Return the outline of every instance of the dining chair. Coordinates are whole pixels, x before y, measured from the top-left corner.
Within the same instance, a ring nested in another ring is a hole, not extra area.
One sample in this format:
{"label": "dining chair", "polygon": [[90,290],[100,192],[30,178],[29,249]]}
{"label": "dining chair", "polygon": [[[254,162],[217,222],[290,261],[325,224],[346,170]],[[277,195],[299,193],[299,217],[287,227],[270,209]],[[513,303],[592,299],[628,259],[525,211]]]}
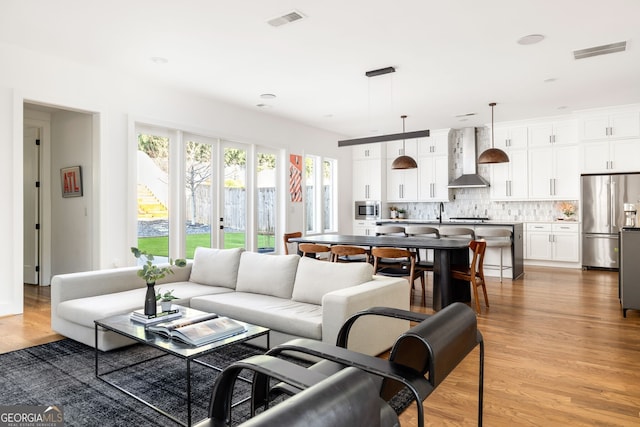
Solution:
{"label": "dining chair", "polygon": [[330,260],[333,262],[369,262],[370,259],[369,254],[365,248],[357,246],[345,245],[335,245],[330,247],[331,255]]}
{"label": "dining chair", "polygon": [[486,308],[490,306],[489,305],[483,267],[485,251],[487,246],[486,241],[480,240],[472,240],[469,245],[469,247],[473,252],[472,260],[468,268],[461,270],[455,267],[451,270],[451,275],[453,279],[463,280],[469,282],[471,286],[474,295],[476,311],[479,315],[481,312],[477,288],[481,286],[483,291]]}
{"label": "dining chair", "polygon": [[290,242],[290,239],[294,238],[298,238],[302,237],[302,232],[294,232],[290,233],[285,233],[284,236],[284,251],[287,255],[291,253],[297,253],[297,249],[294,251],[289,252],[289,245],[293,245],[294,243],[295,242]]}
{"label": "dining chair", "polygon": [[[374,274],[392,277],[406,277],[411,285],[410,292],[414,287],[414,283],[416,279],[420,278],[422,290],[422,304],[426,307],[425,276],[426,269],[416,266],[416,254],[408,249],[385,247],[375,247],[371,249],[371,254],[374,260]],[[397,260],[393,264],[387,260]],[[384,264],[381,260],[385,260]]]}
{"label": "dining chair", "polygon": [[[405,234],[409,237],[421,236],[423,237],[440,238],[440,234],[438,229],[434,227],[419,225],[414,225],[405,227]],[[416,251],[417,257],[417,265],[424,268],[429,269],[431,272],[433,269],[433,256],[429,257],[429,253],[433,254],[433,250],[427,250],[425,249]],[[424,256],[420,253],[424,251]]]}
{"label": "dining chair", "polygon": [[298,245],[298,249],[302,254],[302,256],[308,256],[316,259],[325,261],[329,261],[330,257],[330,248],[327,246],[318,244],[310,243],[301,243]]}
{"label": "dining chair", "polygon": [[503,271],[512,268],[508,266],[504,267],[503,255],[504,248],[511,248],[512,242],[512,232],[508,229],[493,227],[487,227],[483,228],[476,229],[476,235],[477,239],[485,240],[487,243],[487,248],[500,248],[500,259],[499,266],[485,264],[485,267],[492,268],[498,268],[500,272],[500,282],[503,283]]}

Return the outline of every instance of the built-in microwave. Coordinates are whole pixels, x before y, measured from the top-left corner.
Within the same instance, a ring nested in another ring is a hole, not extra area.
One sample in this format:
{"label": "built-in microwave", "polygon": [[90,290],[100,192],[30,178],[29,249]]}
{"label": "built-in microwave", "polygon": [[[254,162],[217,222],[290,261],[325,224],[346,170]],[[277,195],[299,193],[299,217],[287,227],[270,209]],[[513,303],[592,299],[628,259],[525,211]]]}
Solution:
{"label": "built-in microwave", "polygon": [[380,201],[355,201],[355,220],[373,220],[380,219]]}

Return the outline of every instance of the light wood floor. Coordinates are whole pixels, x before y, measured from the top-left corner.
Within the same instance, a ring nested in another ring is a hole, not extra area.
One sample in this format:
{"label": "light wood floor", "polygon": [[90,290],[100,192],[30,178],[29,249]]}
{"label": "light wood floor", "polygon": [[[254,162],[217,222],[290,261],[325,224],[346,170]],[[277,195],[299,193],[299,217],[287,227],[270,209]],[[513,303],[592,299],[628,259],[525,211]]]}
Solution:
{"label": "light wood floor", "polygon": [[[640,426],[640,311],[628,311],[626,319],[622,317],[618,296],[616,273],[606,272],[527,267],[525,278],[517,281],[488,279],[488,290],[491,307],[483,312],[478,321],[486,344],[484,426]],[[478,350],[474,350],[449,376],[424,404],[428,426],[476,426],[477,396]],[[0,353],[62,338],[50,330],[48,288],[25,286],[25,315],[0,318]],[[416,427],[415,407],[411,407],[401,417],[402,427]],[[413,306],[414,310],[428,312],[432,310]],[[413,302],[420,304],[420,296],[416,295]]]}

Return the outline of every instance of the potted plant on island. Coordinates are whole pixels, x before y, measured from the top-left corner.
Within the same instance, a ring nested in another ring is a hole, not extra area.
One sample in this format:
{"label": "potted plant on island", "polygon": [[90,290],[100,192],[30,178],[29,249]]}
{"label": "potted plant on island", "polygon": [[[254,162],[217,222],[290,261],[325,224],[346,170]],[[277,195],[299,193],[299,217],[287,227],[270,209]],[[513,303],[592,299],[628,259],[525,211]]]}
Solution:
{"label": "potted plant on island", "polygon": [[137,273],[137,275],[145,280],[147,287],[147,291],[145,296],[144,313],[146,315],[156,315],[156,303],[157,299],[154,287],[157,280],[164,278],[167,274],[173,274],[172,266],[182,267],[186,266],[186,259],[176,259],[175,261],[170,258],[168,265],[164,266],[153,265],[154,256],[146,251],[143,251],[135,247],[131,247],[131,251],[136,258],[144,260],[142,267]]}
{"label": "potted plant on island", "polygon": [[172,301],[179,298],[172,294],[173,289],[162,293],[160,288],[156,296],[156,301],[159,301],[163,312],[167,312],[171,310]]}
{"label": "potted plant on island", "polygon": [[405,218],[406,210],[401,208],[397,209],[397,216],[399,219],[403,219]]}

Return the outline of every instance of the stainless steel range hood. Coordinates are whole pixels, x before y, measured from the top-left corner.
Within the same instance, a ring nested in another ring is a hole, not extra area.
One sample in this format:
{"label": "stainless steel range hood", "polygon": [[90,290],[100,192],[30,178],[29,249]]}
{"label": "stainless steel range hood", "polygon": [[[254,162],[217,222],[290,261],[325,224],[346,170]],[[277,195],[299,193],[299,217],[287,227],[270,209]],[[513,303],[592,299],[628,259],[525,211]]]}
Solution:
{"label": "stainless steel range hood", "polygon": [[477,174],[477,159],[476,136],[476,128],[471,127],[462,129],[462,168],[463,174],[459,177],[453,180],[448,186],[448,188],[482,188],[489,187],[489,182],[481,176]]}

